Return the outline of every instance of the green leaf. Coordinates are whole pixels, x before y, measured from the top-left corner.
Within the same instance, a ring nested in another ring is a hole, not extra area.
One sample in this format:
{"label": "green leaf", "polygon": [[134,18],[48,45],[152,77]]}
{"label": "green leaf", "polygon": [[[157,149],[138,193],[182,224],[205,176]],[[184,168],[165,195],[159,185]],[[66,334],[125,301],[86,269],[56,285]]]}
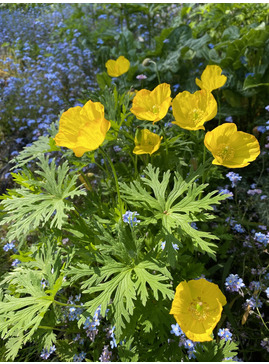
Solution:
{"label": "green leaf", "polygon": [[232,341],[225,341],[225,339],[223,339],[218,343],[215,341],[206,342],[202,343],[198,343],[195,348],[195,352],[196,360],[199,362],[220,362],[224,360],[226,358],[232,358],[237,355],[237,352],[238,348],[237,344]]}
{"label": "green leaf", "polygon": [[78,187],[76,187],[77,175],[69,176],[69,169],[67,161],[57,168],[54,159],[49,165],[49,160],[43,156],[40,156],[38,165],[41,169],[36,172],[41,178],[35,180],[30,179],[19,182],[23,185],[20,189],[9,191],[9,195],[4,195],[4,199],[1,203],[4,207],[5,215],[0,224],[10,224],[10,228],[7,235],[8,239],[21,239],[26,236],[29,232],[45,224],[50,221],[50,228],[56,227],[60,230],[68,217],[67,213],[74,209],[69,199],[86,194],[86,192]]}
{"label": "green leaf", "polygon": [[[213,211],[212,205],[219,204],[221,200],[225,200],[227,196],[219,195],[218,191],[214,191],[200,198],[204,190],[207,186],[205,183],[198,186],[195,182],[197,175],[192,176],[191,180],[185,180],[177,173],[174,174],[174,182],[172,190],[169,192],[168,187],[171,174],[169,170],[163,174],[163,178],[159,182],[159,168],[153,168],[150,163],[143,173],[148,177],[142,178],[143,186],[140,181],[131,182],[129,187],[126,183],[120,185],[122,198],[128,203],[136,207],[144,210],[144,218],[141,213],[140,217],[145,221],[140,224],[157,223],[160,219],[162,226],[163,235],[169,237],[173,232],[181,230],[181,234],[191,237],[195,248],[203,252],[207,252],[213,258],[215,253],[213,249],[216,245],[206,240],[219,239],[210,233],[193,229],[190,224],[196,221],[206,221],[215,217],[204,211]],[[153,191],[149,191],[144,186],[148,186]]]}
{"label": "green leaf", "polygon": [[101,90],[103,90],[106,86],[110,87],[111,83],[111,77],[108,76],[107,72],[104,72],[100,74],[97,74],[96,79],[97,77],[97,82]]}
{"label": "green leaf", "polygon": [[55,141],[50,137],[47,134],[46,136],[42,136],[36,141],[34,141],[32,145],[24,148],[19,154],[18,156],[11,160],[11,163],[16,163],[16,166],[12,167],[12,169],[18,168],[23,166],[29,162],[41,156],[45,153],[54,151],[58,151],[61,149],[55,145]]}
{"label": "green leaf", "polygon": [[[163,282],[173,278],[163,263],[161,264],[154,259],[142,261],[137,264],[126,265],[118,262],[110,258],[106,258],[103,263],[103,266],[98,267],[89,267],[79,263],[78,268],[72,267],[66,274],[71,276],[71,281],[78,280],[85,276],[90,275],[90,279],[84,281],[81,288],[84,289],[83,293],[91,294],[93,297],[90,301],[86,302],[84,306],[88,308],[87,312],[92,316],[97,308],[101,305],[101,314],[104,316],[107,308],[111,303],[111,310],[112,320],[116,327],[115,332],[118,339],[126,326],[126,322],[130,322],[135,306],[135,302],[139,296],[144,306],[147,301],[151,292],[157,300],[159,293],[164,298],[172,299],[174,294],[170,284]],[[81,324],[84,319],[80,319]]]}
{"label": "green leaf", "polygon": [[246,90],[252,88],[263,86],[269,86],[269,83],[267,82],[262,82],[262,76],[258,74],[253,75],[255,76],[249,75],[245,80],[243,86],[243,90]]}
{"label": "green leaf", "polygon": [[[8,340],[6,344],[7,352],[7,359],[11,358],[13,361],[21,347],[33,338],[39,328],[44,317],[49,310],[56,294],[61,288],[63,280],[62,274],[60,273],[62,266],[60,251],[54,253],[56,246],[52,244],[44,244],[40,249],[32,248],[36,251],[32,254],[33,260],[25,263],[16,268],[11,272],[2,280],[1,285],[8,283],[16,288],[16,297],[8,294],[1,297],[0,308],[0,330],[2,339]],[[55,335],[51,330],[42,335],[42,341],[48,348],[55,340]],[[41,285],[41,278],[47,279],[50,290],[44,290]]]}

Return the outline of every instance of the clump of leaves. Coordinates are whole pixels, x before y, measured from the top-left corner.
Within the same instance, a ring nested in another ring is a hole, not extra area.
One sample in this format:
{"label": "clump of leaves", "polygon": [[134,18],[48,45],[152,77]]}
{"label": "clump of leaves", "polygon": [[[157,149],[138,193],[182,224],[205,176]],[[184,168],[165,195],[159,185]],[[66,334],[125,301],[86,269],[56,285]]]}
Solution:
{"label": "clump of leaves", "polygon": [[191,238],[195,249],[214,257],[216,245],[210,241],[218,238],[212,234],[192,228],[191,223],[199,221],[206,221],[214,218],[214,215],[204,211],[213,211],[213,205],[218,204],[228,196],[224,195],[219,195],[218,191],[213,191],[201,198],[201,196],[208,184],[202,184],[198,185],[195,181],[199,175],[190,175],[186,181],[179,173],[175,172],[174,176],[173,187],[169,191],[169,185],[171,174],[169,170],[163,173],[163,177],[161,181],[159,180],[160,170],[149,164],[143,172],[146,176],[139,181],[131,182],[129,186],[125,183],[121,184],[121,190],[122,198],[129,204],[142,210],[141,217],[144,225],[161,223],[161,229],[164,237],[167,243],[168,256],[172,261],[174,254],[172,246],[173,239],[173,235],[176,231],[180,237],[187,236]]}
{"label": "clump of leaves", "polygon": [[61,166],[56,167],[54,158],[49,164],[49,158],[41,155],[37,164],[40,169],[35,172],[39,177],[35,178],[29,174],[23,173],[17,175],[13,174],[16,181],[21,187],[13,190],[9,190],[7,195],[0,197],[4,200],[0,203],[4,208],[5,215],[0,223],[1,225],[8,224],[9,226],[7,237],[10,241],[14,239],[20,240],[36,228],[41,227],[50,221],[50,228],[54,227],[61,229],[68,217],[68,213],[75,208],[70,200],[78,196],[85,195],[86,192],[77,187],[77,175],[71,174],[66,160]]}

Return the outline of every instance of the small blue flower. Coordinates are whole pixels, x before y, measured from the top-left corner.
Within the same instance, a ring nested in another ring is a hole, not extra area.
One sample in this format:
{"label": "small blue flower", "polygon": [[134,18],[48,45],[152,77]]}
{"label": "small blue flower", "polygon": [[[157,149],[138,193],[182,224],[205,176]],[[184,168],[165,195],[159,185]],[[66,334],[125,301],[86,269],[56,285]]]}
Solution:
{"label": "small blue flower", "polygon": [[45,360],[49,358],[50,354],[48,350],[45,348],[41,351],[41,353],[40,357]]}
{"label": "small blue flower", "polygon": [[225,339],[225,341],[228,341],[232,340],[232,333],[228,330],[230,329],[227,328],[223,329],[219,329],[218,334],[219,337],[220,335],[221,339]]}
{"label": "small blue flower", "polygon": [[211,43],[208,44],[208,45],[210,49],[214,48],[214,45]]}
{"label": "small blue flower", "polygon": [[225,283],[226,289],[231,292],[239,292],[240,289],[246,286],[245,285],[242,280],[243,279],[239,278],[238,274],[231,274],[226,278]]}
{"label": "small blue flower", "polygon": [[233,120],[232,116],[229,116],[225,118],[226,123],[227,122],[231,122],[232,124]]}
{"label": "small blue flower", "polygon": [[195,222],[192,222],[191,225],[192,228],[198,230],[198,228]]}
{"label": "small blue flower", "polygon": [[242,224],[236,224],[233,226],[233,230],[234,230],[239,233],[244,233],[245,231],[245,229],[240,225]]}
{"label": "small blue flower", "polygon": [[220,195],[226,194],[230,196],[227,197],[227,199],[233,199],[233,192],[232,192],[227,189],[220,189],[219,192]]}
{"label": "small blue flower", "polygon": [[132,227],[137,225],[140,221],[141,220],[137,220],[136,216],[140,216],[139,215],[135,210],[134,212],[130,211],[126,211],[126,212],[122,217],[124,222],[129,224]]}
{"label": "small blue flower", "polygon": [[254,239],[257,241],[265,245],[265,247],[268,243],[269,241],[269,236],[264,234],[260,232],[256,233],[255,232]]}
{"label": "small blue flower", "polygon": [[252,290],[260,290],[261,288],[261,283],[258,281],[254,281],[250,282],[249,288]]}
{"label": "small blue flower", "polygon": [[170,332],[170,333],[175,335],[178,336],[185,336],[184,332],[182,330],[178,324],[178,323],[174,324],[171,325],[172,329]]}
{"label": "small blue flower", "polygon": [[11,265],[14,267],[18,266],[17,265],[21,263],[21,261],[17,259],[15,259],[12,263]]}
{"label": "small blue flower", "polygon": [[123,149],[121,148],[120,147],[116,145],[116,146],[113,147],[113,148],[115,152],[119,152]]}
{"label": "small blue flower", "polygon": [[249,299],[247,299],[245,305],[244,303],[244,307],[250,306],[253,309],[262,307],[262,303],[260,299],[256,297],[252,297]]}
{"label": "small blue flower", "polygon": [[193,341],[192,341],[189,339],[187,339],[184,344],[185,348],[192,349],[194,348],[194,344]]}
{"label": "small blue flower", "polygon": [[9,243],[8,243],[4,245],[3,249],[4,251],[8,251],[14,248],[15,246],[13,242]]}
{"label": "small blue flower", "polygon": [[267,127],[265,126],[257,126],[257,130],[261,133],[265,133],[267,131]]}
{"label": "small blue flower", "polygon": [[237,185],[238,181],[240,181],[242,178],[243,177],[238,174],[233,172],[228,172],[230,173],[226,174],[226,178],[227,176],[232,183],[232,187],[235,187]]}

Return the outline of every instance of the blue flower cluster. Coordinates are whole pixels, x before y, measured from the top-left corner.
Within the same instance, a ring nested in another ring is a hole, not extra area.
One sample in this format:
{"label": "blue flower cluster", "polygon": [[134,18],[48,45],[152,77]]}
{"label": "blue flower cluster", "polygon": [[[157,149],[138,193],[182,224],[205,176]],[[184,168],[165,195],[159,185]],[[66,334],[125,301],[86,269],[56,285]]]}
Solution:
{"label": "blue flower cluster", "polygon": [[122,217],[124,222],[129,224],[132,227],[137,225],[140,221],[139,219],[138,221],[136,216],[140,215],[135,211],[134,212],[128,211],[126,211],[126,213],[122,215]]}
{"label": "blue flower cluster", "polygon": [[244,309],[245,308],[248,306],[253,309],[262,307],[262,302],[259,298],[255,297],[251,297],[250,299],[247,299],[244,305]]}
{"label": "blue flower cluster", "polygon": [[75,354],[73,358],[73,362],[82,362],[86,357],[86,353],[83,351],[78,355],[79,354]]}
{"label": "blue flower cluster", "polygon": [[109,362],[111,361],[112,353],[108,348],[110,347],[107,345],[106,344],[103,348],[102,352],[99,358],[100,362]]}
{"label": "blue flower cluster", "polygon": [[227,176],[232,183],[232,187],[236,187],[237,184],[242,178],[243,177],[238,174],[233,172],[228,172],[230,173],[226,174],[226,178]]}
{"label": "blue flower cluster", "polygon": [[65,25],[65,21],[72,15],[73,9],[71,4],[61,7],[61,11],[55,10],[47,3],[30,9],[26,12],[19,8],[11,12],[5,9],[0,10],[0,44],[7,43],[15,50],[13,54],[1,52],[0,66],[8,75],[5,81],[0,78],[0,97],[2,104],[0,115],[3,124],[9,124],[12,132],[18,130],[23,138],[19,138],[21,143],[29,141],[29,131],[32,130],[32,140],[36,140],[40,135],[45,134],[49,124],[57,119],[59,111],[74,106],[75,102],[81,97],[85,89],[90,89],[92,84],[91,71],[92,55],[89,49],[82,49],[81,44],[81,35],[76,29],[71,32]]}
{"label": "blue flower cluster", "polygon": [[219,335],[221,339],[225,339],[225,341],[229,341],[232,340],[232,334],[228,328],[223,328],[225,329],[219,329],[218,333],[218,337]]}
{"label": "blue flower cluster", "polygon": [[225,194],[230,195],[226,198],[229,199],[233,199],[233,192],[232,192],[225,188],[226,189],[219,189],[219,194],[221,195]]}
{"label": "blue flower cluster", "polygon": [[[67,320],[72,321],[79,320],[83,311],[83,303],[81,303],[81,307],[71,307],[65,308],[63,313],[64,317],[64,319],[69,319]],[[78,295],[75,295],[75,299],[74,300],[73,296],[70,296],[67,302],[68,304],[76,306],[76,302],[79,302],[81,297],[81,294]]]}
{"label": "blue flower cluster", "polygon": [[41,352],[41,353],[40,357],[45,360],[49,358],[51,354],[55,352],[56,350],[56,348],[54,344],[49,350],[46,348],[44,348]]}
{"label": "blue flower cluster", "polygon": [[266,234],[259,232],[257,233],[255,233],[254,238],[257,242],[262,243],[264,246],[265,247],[268,245],[269,241],[269,234],[266,235]]}
{"label": "blue flower cluster", "polygon": [[112,340],[110,342],[110,346],[112,350],[114,348],[117,347],[117,345],[114,333],[115,327],[114,325],[111,330],[109,330],[110,337]]}
{"label": "blue flower cluster", "polygon": [[3,249],[4,251],[8,251],[16,247],[15,246],[15,245],[13,241],[10,243],[8,243],[4,245]]}
{"label": "blue flower cluster", "polygon": [[186,338],[185,334],[184,333],[178,324],[178,323],[171,325],[172,329],[170,332],[170,333],[175,335],[180,338],[179,344],[180,348],[182,346],[187,349],[188,358],[190,359],[195,358],[195,345],[199,342],[194,342],[191,340]]}
{"label": "blue flower cluster", "polygon": [[243,282],[242,278],[239,278],[238,274],[230,274],[227,278],[226,277],[225,284],[227,291],[234,292],[239,292],[240,289],[246,286],[245,285]]}
{"label": "blue flower cluster", "polygon": [[101,306],[99,306],[96,310],[92,318],[88,317],[86,319],[84,323],[84,327],[83,327],[86,331],[86,335],[91,339],[89,340],[94,341],[96,336],[98,333],[98,328],[97,328],[100,324],[100,320],[101,316],[100,314],[101,310]]}

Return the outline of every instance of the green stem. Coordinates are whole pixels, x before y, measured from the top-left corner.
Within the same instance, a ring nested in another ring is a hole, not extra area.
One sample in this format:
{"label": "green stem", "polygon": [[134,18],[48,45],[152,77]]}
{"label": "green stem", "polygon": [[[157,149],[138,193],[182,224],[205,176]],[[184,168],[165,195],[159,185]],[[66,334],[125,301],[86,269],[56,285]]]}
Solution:
{"label": "green stem", "polygon": [[161,84],[160,75],[159,74],[158,67],[156,63],[157,62],[155,62],[151,60],[149,62],[154,64],[155,66],[156,74],[158,79],[158,83]]}
{"label": "green stem", "polygon": [[168,144],[164,129],[163,125],[162,126],[161,124],[162,134],[164,138],[165,146],[166,150],[166,154],[168,157]]}
{"label": "green stem", "polygon": [[54,327],[44,326],[38,326],[39,329],[51,330],[62,331],[66,331],[66,329],[59,329]]}
{"label": "green stem", "polygon": [[[204,143],[203,156],[203,165],[205,164],[206,158],[206,152],[207,152],[205,144]],[[206,182],[205,181],[206,175],[206,171],[204,171],[202,177],[202,183]]]}
{"label": "green stem", "polygon": [[219,118],[218,125],[222,124],[221,123],[221,116],[220,112],[221,114],[221,109],[219,97],[219,92],[217,92],[217,98],[218,110]]}
{"label": "green stem", "polygon": [[264,320],[263,319],[258,307],[255,309],[257,309],[259,316],[263,324],[268,331],[269,331],[269,329]]}
{"label": "green stem", "polygon": [[118,198],[118,202],[120,207],[120,213],[122,217],[123,211],[123,206],[122,201],[120,195],[119,185],[116,171],[114,166],[111,160],[111,159],[108,154],[104,151],[102,147],[100,146],[99,148],[101,152],[106,158],[109,163],[110,167],[111,167],[115,182],[116,189]]}
{"label": "green stem", "polygon": [[137,165],[137,156],[135,153],[134,162],[135,175],[135,179],[136,179],[138,174]]}

